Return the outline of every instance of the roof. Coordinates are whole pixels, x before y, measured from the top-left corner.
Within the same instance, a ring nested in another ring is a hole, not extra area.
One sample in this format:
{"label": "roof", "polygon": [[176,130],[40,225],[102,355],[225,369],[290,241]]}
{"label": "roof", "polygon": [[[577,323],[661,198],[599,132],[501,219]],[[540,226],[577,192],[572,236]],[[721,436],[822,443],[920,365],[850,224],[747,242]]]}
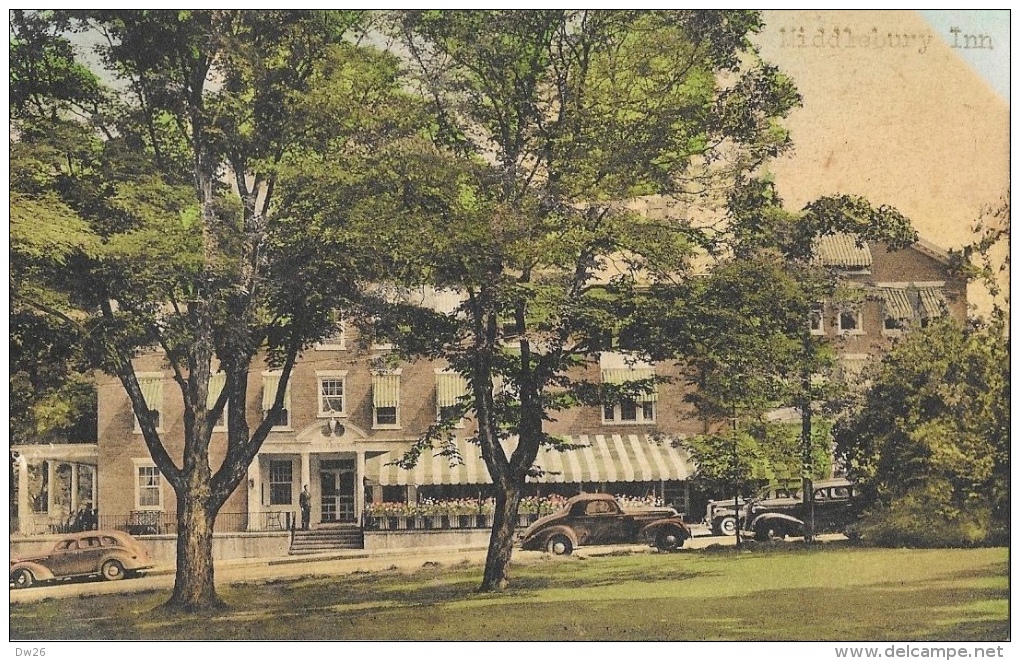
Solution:
{"label": "roof", "polygon": [[940,247],[925,239],[920,238],[911,246],[916,250],[944,264],[949,264],[949,253]]}
{"label": "roof", "polygon": [[867,243],[861,242],[859,245],[856,238],[848,234],[838,233],[834,234],[821,236],[816,239],[814,251],[817,258],[823,266],[829,267],[852,268],[857,269],[870,267],[872,263],[872,255]]}

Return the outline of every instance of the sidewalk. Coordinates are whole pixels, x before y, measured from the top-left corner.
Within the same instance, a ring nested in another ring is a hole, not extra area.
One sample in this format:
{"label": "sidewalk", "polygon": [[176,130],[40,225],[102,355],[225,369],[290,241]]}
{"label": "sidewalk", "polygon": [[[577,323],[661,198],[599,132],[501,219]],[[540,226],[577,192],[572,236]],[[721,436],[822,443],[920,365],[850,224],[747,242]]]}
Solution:
{"label": "sidewalk", "polygon": [[[272,566],[347,560],[368,559],[375,559],[413,555],[422,557],[431,552],[442,554],[461,553],[487,550],[486,544],[476,546],[432,546],[416,548],[380,549],[376,550],[352,549],[329,551],[319,553],[271,557],[226,559],[213,562],[216,568],[232,568],[248,566]],[[145,572],[147,576],[170,575],[176,573],[176,565],[159,565]]]}

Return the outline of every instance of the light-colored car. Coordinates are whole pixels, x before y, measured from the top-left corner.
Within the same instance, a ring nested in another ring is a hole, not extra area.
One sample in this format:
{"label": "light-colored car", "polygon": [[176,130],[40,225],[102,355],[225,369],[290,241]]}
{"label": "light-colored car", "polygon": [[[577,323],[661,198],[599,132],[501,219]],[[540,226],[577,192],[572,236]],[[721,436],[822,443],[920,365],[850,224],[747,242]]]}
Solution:
{"label": "light-colored car", "polygon": [[60,539],[49,554],[10,560],[10,583],[16,588],[26,588],[38,583],[67,578],[98,575],[107,580],[116,580],[135,575],[153,566],[149,557],[138,541],[125,532],[116,530],[97,530],[70,534]]}
{"label": "light-colored car", "polygon": [[[744,510],[747,500],[741,496],[736,500],[740,514],[738,522],[737,512],[734,508],[734,499],[730,497],[708,501],[704,523],[709,524],[714,535],[734,536],[739,528],[743,526],[744,520]],[[770,485],[761,489],[754,499],[759,500],[775,498],[797,498],[798,487],[787,487]]]}

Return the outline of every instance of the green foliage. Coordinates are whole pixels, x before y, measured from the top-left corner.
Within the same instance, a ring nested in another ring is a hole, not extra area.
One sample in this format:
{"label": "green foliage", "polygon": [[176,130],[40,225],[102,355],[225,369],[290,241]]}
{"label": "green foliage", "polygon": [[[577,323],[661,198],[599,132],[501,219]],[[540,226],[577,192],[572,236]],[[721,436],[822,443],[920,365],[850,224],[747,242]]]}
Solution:
{"label": "green foliage", "polygon": [[992,318],[1008,318],[1010,299],[1009,279],[1011,264],[1010,241],[1011,215],[1011,202],[1008,188],[997,204],[984,209],[972,228],[978,238],[958,252],[951,252],[951,265],[966,276],[982,285],[992,300]]}
{"label": "green foliage", "polygon": [[[612,331],[632,325],[646,285],[684,279],[697,252],[713,243],[712,231],[695,221],[695,200],[718,214],[721,202],[701,195],[709,187],[727,188],[789,145],[781,121],[801,101],[790,80],[760,60],[749,38],[762,26],[757,12],[551,10],[541,11],[410,11],[395,13],[391,24],[424,105],[435,120],[426,136],[432,146],[408,142],[378,179],[386,189],[373,210],[382,259],[396,285],[445,287],[460,292],[465,300],[451,317],[457,328],[428,350],[446,359],[470,383],[467,405],[480,423],[477,439],[499,495],[512,510],[539,448],[556,442],[541,429],[552,411],[583,403],[599,403],[647,392],[654,383],[600,384],[576,379],[577,368],[594,366]],[[674,212],[658,218],[629,210],[627,201],[642,195],[662,196],[673,204]],[[507,564],[493,561],[483,582],[488,590],[502,586]],[[520,440],[508,456],[498,441],[511,434]],[[404,337],[400,344],[419,350],[428,344]],[[413,217],[418,234],[405,232],[408,216]],[[435,441],[431,434],[422,439],[416,452]],[[492,556],[510,558],[507,547]],[[399,171],[399,187],[388,175]],[[501,549],[513,541],[507,531]]]}
{"label": "green foliage", "polygon": [[791,241],[785,248],[789,256],[800,259],[810,258],[814,239],[819,236],[843,233],[852,235],[865,242],[884,242],[892,250],[903,249],[917,242],[918,236],[910,221],[897,210],[887,205],[874,206],[862,196],[843,194],[818,198],[805,206]]}
{"label": "green foliage", "polygon": [[[296,173],[328,161],[335,167],[372,152],[393,133],[421,119],[390,100],[400,97],[395,57],[358,43],[362,12],[211,10],[77,10],[15,14],[12,31],[15,144],[12,149],[15,249],[20,266],[13,293],[27,324],[43,313],[67,329],[85,363],[116,375],[128,394],[151,456],[178,496],[180,520],[188,551],[179,555],[173,605],[199,609],[217,605],[208,548],[197,540],[211,538],[210,519],[237,487],[271,428],[272,414],[251,430],[246,414],[247,376],[256,355],[268,353],[269,364],[283,368],[276,409],[282,408],[286,382],[299,352],[331,329],[331,310],[344,304],[362,275],[355,260],[317,260],[326,246],[346,252],[351,244],[300,220],[300,194],[276,197]],[[161,347],[183,403],[183,451],[164,442],[148,415],[132,361],[137,352]],[[97,36],[92,72],[76,61],[64,35],[68,28]],[[221,460],[210,462],[211,429],[228,402],[227,443]],[[57,422],[69,412],[45,395],[35,405],[35,419]],[[226,374],[223,393],[208,410],[209,374],[216,363]],[[42,379],[28,372],[14,380],[22,393]],[[43,353],[27,342],[24,354],[30,361]],[[103,89],[100,81],[113,81],[117,91]]]}
{"label": "green foliage", "polygon": [[681,441],[682,445],[689,453],[692,460],[697,465],[697,479],[709,489],[717,492],[730,493],[740,485],[758,481],[773,481],[777,476],[772,464],[766,454],[766,446],[748,432],[739,430],[728,430],[714,434],[696,436]]}
{"label": "green foliage", "polygon": [[[863,526],[874,525],[882,539],[889,539],[911,511],[925,521],[944,520],[966,528],[957,535],[940,535],[944,538],[969,543],[1001,539],[1009,528],[1009,456],[1010,384],[1009,347],[1000,322],[981,328],[965,328],[946,318],[908,336],[883,361],[880,371],[862,406],[837,426],[836,437],[839,451],[866,486],[867,503],[873,507]],[[899,531],[901,541],[922,544],[932,543],[932,536],[916,534],[916,528],[905,527]]]}
{"label": "green foliage", "polygon": [[986,502],[975,500],[959,504],[954,497],[954,486],[950,480],[936,477],[910,487],[888,502],[879,501],[870,509],[862,520],[853,526],[852,531],[855,537],[868,544],[891,547],[918,547],[923,548],[962,547],[1008,543],[1008,531],[992,521],[991,510]]}
{"label": "green foliage", "polygon": [[[744,428],[736,431],[729,429],[712,434],[699,435],[680,440],[680,445],[688,451],[697,468],[694,479],[708,492],[731,495],[734,489],[749,496],[755,487],[763,483],[788,483],[802,478],[802,441],[800,424],[782,423],[759,419],[749,421]],[[821,421],[813,424],[811,446],[811,478],[818,479],[831,475],[831,424]]]}

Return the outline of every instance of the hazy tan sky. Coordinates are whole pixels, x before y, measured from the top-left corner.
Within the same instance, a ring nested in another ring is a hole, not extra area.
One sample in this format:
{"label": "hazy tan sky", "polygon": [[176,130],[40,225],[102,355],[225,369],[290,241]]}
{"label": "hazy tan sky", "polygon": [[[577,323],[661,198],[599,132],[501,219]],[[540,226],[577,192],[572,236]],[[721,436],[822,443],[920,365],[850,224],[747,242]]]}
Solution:
{"label": "hazy tan sky", "polygon": [[[1009,105],[950,47],[955,34],[941,35],[915,11],[835,11],[791,10],[764,12],[767,25],[758,39],[763,56],[793,77],[805,101],[789,120],[796,151],[771,167],[785,199],[796,208],[822,194],[841,192],[863,194],[876,203],[892,204],[911,218],[924,237],[945,248],[958,247],[970,239],[970,228],[983,206],[994,204],[1007,190],[1009,179]],[[961,36],[971,29],[962,24]]]}
{"label": "hazy tan sky", "polygon": [[[972,226],[984,208],[996,204],[1009,188],[1009,104],[974,67],[975,61],[989,63],[996,46],[1009,62],[999,34],[990,34],[979,20],[968,24],[966,14],[941,16],[931,23],[915,11],[855,11],[777,10],[763,12],[767,25],[757,39],[763,56],[793,77],[803,97],[803,107],[794,112],[789,122],[796,150],[770,166],[788,207],[797,208],[821,195],[837,193],[862,194],[876,204],[891,204],[909,217],[924,238],[945,249],[958,248],[973,240]],[[980,286],[971,286],[968,295],[980,314],[990,311],[990,301]]]}

